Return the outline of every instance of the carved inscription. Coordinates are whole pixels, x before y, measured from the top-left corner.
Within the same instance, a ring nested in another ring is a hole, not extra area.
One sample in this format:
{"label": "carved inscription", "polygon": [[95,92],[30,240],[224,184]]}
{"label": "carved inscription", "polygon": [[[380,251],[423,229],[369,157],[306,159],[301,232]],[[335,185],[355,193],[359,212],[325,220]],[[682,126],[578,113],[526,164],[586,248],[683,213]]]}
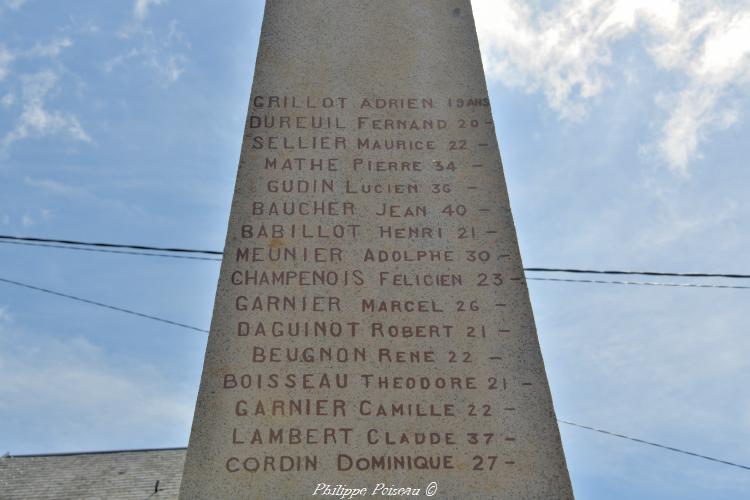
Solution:
{"label": "carved inscription", "polygon": [[181,487],[181,499],[234,498],[238,499],[379,496],[485,499],[572,498],[510,209],[469,0],[275,0],[266,6],[212,324]]}
{"label": "carved inscription", "polygon": [[[234,401],[229,451],[223,459],[225,473],[236,474],[385,470],[461,470],[480,475],[514,465],[511,422],[498,432],[496,421],[518,403],[502,404],[500,393],[523,387],[511,374],[478,377],[477,373],[502,373],[496,365],[502,356],[493,356],[502,335],[508,334],[496,305],[498,296],[519,283],[508,279],[508,251],[497,239],[493,218],[483,214],[507,210],[475,191],[492,189],[479,151],[495,136],[486,96],[430,97],[253,95],[246,140],[251,150],[248,178],[254,179],[254,195],[232,239],[230,281],[237,320],[229,333],[246,354],[242,370],[221,372],[221,389]],[[302,417],[305,426],[284,426],[286,417]],[[413,430],[414,418],[420,419],[420,431]],[[304,453],[290,454],[289,449],[304,449]]]}

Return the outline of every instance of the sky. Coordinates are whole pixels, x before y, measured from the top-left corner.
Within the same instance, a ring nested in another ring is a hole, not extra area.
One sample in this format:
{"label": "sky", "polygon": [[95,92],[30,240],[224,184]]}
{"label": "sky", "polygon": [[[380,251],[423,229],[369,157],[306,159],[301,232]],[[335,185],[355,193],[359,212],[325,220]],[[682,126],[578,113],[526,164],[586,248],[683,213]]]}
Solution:
{"label": "sky", "polygon": [[[473,5],[500,148],[524,266],[732,273],[750,273],[750,172],[746,164],[750,141],[750,2],[725,1],[566,0],[561,1],[474,0]],[[221,250],[225,235],[262,18],[263,1],[143,0],[54,2],[47,0],[0,0],[0,234]],[[750,466],[750,320],[747,315],[750,290],[528,281],[556,412],[559,418]],[[186,446],[207,339],[204,334],[0,283],[0,451],[14,454]],[[219,270],[218,262],[92,253],[0,244],[0,276],[208,329]],[[576,496],[580,499],[732,499],[750,496],[750,472],[561,424],[562,439]],[[691,283],[750,284],[713,278]],[[667,278],[663,282],[686,283],[688,278]]]}

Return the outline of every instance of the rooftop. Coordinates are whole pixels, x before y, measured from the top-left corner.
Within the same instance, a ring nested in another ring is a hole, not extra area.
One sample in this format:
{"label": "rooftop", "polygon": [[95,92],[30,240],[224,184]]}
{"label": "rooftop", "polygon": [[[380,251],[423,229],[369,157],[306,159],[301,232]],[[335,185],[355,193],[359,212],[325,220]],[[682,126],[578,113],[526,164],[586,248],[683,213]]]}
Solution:
{"label": "rooftop", "polygon": [[46,499],[65,500],[84,499],[145,500],[177,499],[185,454],[185,448],[164,449],[151,449],[29,455],[3,456],[0,460],[0,498],[7,500]]}

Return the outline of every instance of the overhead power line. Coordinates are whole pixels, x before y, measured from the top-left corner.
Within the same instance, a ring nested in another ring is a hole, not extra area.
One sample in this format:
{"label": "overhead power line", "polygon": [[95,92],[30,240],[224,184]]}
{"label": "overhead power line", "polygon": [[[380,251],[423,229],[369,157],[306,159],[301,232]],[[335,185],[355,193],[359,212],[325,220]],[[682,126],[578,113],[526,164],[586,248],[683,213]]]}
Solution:
{"label": "overhead power line", "polygon": [[695,457],[747,470],[750,470],[750,466],[740,464],[712,457],[685,450],[648,441],[617,433],[572,422],[558,419],[558,422],[571,426],[619,438],[628,440],[642,444],[664,449],[670,451]]}
{"label": "overhead power line", "polygon": [[[193,257],[172,255],[168,253],[184,254],[223,255],[223,251],[185,248],[160,247],[137,244],[118,244],[102,242],[90,242],[62,239],[52,239],[32,237],[23,237],[8,235],[0,235],[0,243],[23,244],[34,246],[89,251],[99,251],[107,253],[117,253],[139,255],[155,257],[188,258],[199,260],[221,261],[219,258]],[[523,269],[528,272],[616,275],[674,277],[707,278],[750,279],[750,274],[728,273],[699,273],[667,272],[628,270],[600,270],[569,268],[529,267]],[[536,280],[633,285],[641,285],[646,284],[641,282],[629,282],[586,280],[569,280],[546,278],[527,278]],[[717,285],[704,285],[657,283],[648,283],[654,286],[683,286],[717,288],[748,288]]]}
{"label": "overhead power line", "polygon": [[209,331],[204,329],[182,323],[120,307],[60,292],[0,277],[0,282],[37,291],[46,293],[92,305],[133,315],[143,318],[161,322],[175,326],[205,333]]}
{"label": "overhead power line", "polygon": [[657,276],[670,277],[689,277],[693,278],[700,277],[713,277],[739,279],[750,279],[750,274],[705,273],[683,273],[667,272],[645,271],[604,270],[575,269],[569,268],[553,268],[537,267],[535,268],[524,268],[525,271],[536,272],[548,272],[565,273],[588,274],[623,275]]}
{"label": "overhead power line", "polygon": [[53,239],[30,237],[21,237],[6,235],[0,235],[0,239],[10,241],[20,241],[42,243],[51,243],[91,247],[114,248],[123,249],[140,250],[195,254],[220,255],[224,253],[219,251],[166,247],[158,247],[135,244],[118,244],[102,242],[87,242],[71,240]]}
{"label": "overhead power line", "polygon": [[169,254],[159,253],[149,253],[141,251],[117,250],[98,248],[80,247],[76,246],[26,242],[22,241],[12,241],[0,239],[0,244],[7,244],[27,246],[38,247],[43,247],[81,251],[92,252],[118,254],[135,255],[153,257],[210,261],[221,261],[221,258],[207,257],[192,255]]}
{"label": "overhead power line", "polygon": [[[133,255],[153,257],[209,261],[221,261],[221,258],[190,255],[185,255],[158,253],[150,253],[143,251],[115,250],[99,248],[93,248],[65,245],[59,245],[43,243],[36,243],[21,241],[3,240],[0,235],[0,244],[7,244],[40,247],[46,247],[81,251]],[[601,280],[570,279],[527,276],[526,280],[575,283],[629,285],[657,286],[666,287],[710,288],[727,289],[750,289],[750,286],[745,286],[710,284],[648,282]],[[538,271],[534,268],[529,268],[525,271]]]}
{"label": "overhead power line", "polygon": [[[103,308],[137,316],[141,318],[152,320],[203,333],[208,333],[210,331],[190,325],[116,306],[41,287],[36,286],[21,282],[0,277],[0,282],[41,292]],[[604,434],[663,449],[747,470],[750,470],[748,466],[676,448],[617,433],[572,422],[558,419],[558,422],[583,429]]]}
{"label": "overhead power line", "polygon": [[[641,444],[655,447],[669,451],[686,455],[746,470],[750,470],[750,466],[748,466],[680,449],[613,432],[584,425],[569,421],[558,419],[558,422],[567,425],[631,441]],[[80,452],[53,453],[17,455],[9,454],[7,458],[18,458],[40,456],[65,456],[85,454],[100,454],[130,452],[143,451],[155,451],[182,450],[187,449],[184,447],[177,447],[173,448],[132,449]]]}
{"label": "overhead power line", "polygon": [[578,279],[551,278],[543,277],[527,277],[525,279],[530,280],[557,282],[576,283],[599,284],[633,285],[648,286],[676,287],[699,288],[737,289],[750,289],[750,286],[732,285],[708,284],[684,283],[645,282],[635,281],[596,280]]}

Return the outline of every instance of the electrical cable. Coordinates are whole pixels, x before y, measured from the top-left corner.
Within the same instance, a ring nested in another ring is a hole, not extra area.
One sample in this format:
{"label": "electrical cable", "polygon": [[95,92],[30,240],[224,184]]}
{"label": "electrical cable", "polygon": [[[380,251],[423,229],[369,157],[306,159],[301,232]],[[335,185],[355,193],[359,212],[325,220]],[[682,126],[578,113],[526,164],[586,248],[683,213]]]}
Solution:
{"label": "electrical cable", "polygon": [[210,332],[204,329],[155,316],[142,313],[128,309],[103,303],[64,293],[0,277],[0,282],[26,288],[85,303],[92,305],[133,315],[143,318],[161,322],[180,327],[204,333]]}
{"label": "electrical cable", "polygon": [[0,239],[11,241],[22,241],[40,243],[54,243],[67,245],[88,246],[94,247],[115,248],[138,250],[144,250],[181,253],[192,253],[214,255],[222,255],[223,252],[210,250],[202,250],[181,248],[163,247],[158,247],[134,244],[119,244],[99,242],[87,242],[71,240],[53,239],[30,237],[22,237],[6,235],[0,235]]}
{"label": "electrical cable", "polygon": [[747,470],[750,470],[750,466],[740,464],[712,457],[676,448],[617,433],[572,422],[558,419],[558,422],[568,425],[611,436],[663,449],[670,451],[687,455],[727,465]]}
{"label": "electrical cable", "polygon": [[[0,235],[0,243],[35,243],[31,246],[45,246],[53,248],[63,248],[83,250],[87,247],[112,248],[158,252],[185,253],[211,255],[223,255],[222,251],[184,248],[158,247],[138,244],[119,244],[99,242],[97,243],[72,240],[52,239],[29,237],[22,237],[7,235]],[[750,279],[750,274],[728,273],[693,273],[621,270],[600,270],[569,268],[528,267],[523,270],[529,272],[562,273],[587,274],[657,276],[666,277],[679,277],[702,278],[706,277],[736,279]],[[167,257],[169,255],[141,252],[123,252],[109,251],[106,253],[123,253],[148,256]],[[600,282],[604,283],[627,284],[642,284],[635,282]],[[199,260],[210,260],[221,261],[217,258],[195,258]],[[734,288],[716,285],[708,287],[725,288]],[[664,286],[688,286],[686,285],[676,284]],[[600,283],[592,280],[583,282]]]}
{"label": "electrical cable", "polygon": [[221,261],[221,258],[195,256],[191,255],[175,255],[159,253],[151,253],[134,251],[120,250],[111,250],[99,248],[92,248],[72,246],[36,243],[17,241],[5,241],[0,239],[0,244],[4,244],[19,245],[37,247],[44,247],[92,252],[119,254],[136,255],[152,257],[158,257],[178,259],[200,260],[209,261]]}
{"label": "electrical cable", "polygon": [[750,289],[750,286],[732,285],[706,284],[678,283],[645,282],[629,281],[594,280],[576,279],[551,278],[540,277],[526,277],[526,280],[576,283],[599,284],[633,285],[648,286],[680,287],[697,288],[739,289]]}
{"label": "electrical cable", "polygon": [[[204,333],[210,333],[204,329],[182,323],[116,306],[40,287],[0,277],[0,282],[62,297],[92,305],[160,322],[187,329]],[[643,444],[723,464],[747,470],[750,470],[750,466],[748,466],[668,446],[637,438],[564,420],[558,419],[558,422],[571,426]]]}
{"label": "electrical cable", "polygon": [[715,277],[735,279],[750,279],[750,274],[706,273],[685,273],[667,272],[645,271],[604,270],[577,269],[573,268],[554,268],[538,267],[536,268],[524,268],[525,271],[534,272],[554,272],[567,273],[590,274],[621,275],[663,276],[668,277],[689,277],[694,278],[711,277]]}

